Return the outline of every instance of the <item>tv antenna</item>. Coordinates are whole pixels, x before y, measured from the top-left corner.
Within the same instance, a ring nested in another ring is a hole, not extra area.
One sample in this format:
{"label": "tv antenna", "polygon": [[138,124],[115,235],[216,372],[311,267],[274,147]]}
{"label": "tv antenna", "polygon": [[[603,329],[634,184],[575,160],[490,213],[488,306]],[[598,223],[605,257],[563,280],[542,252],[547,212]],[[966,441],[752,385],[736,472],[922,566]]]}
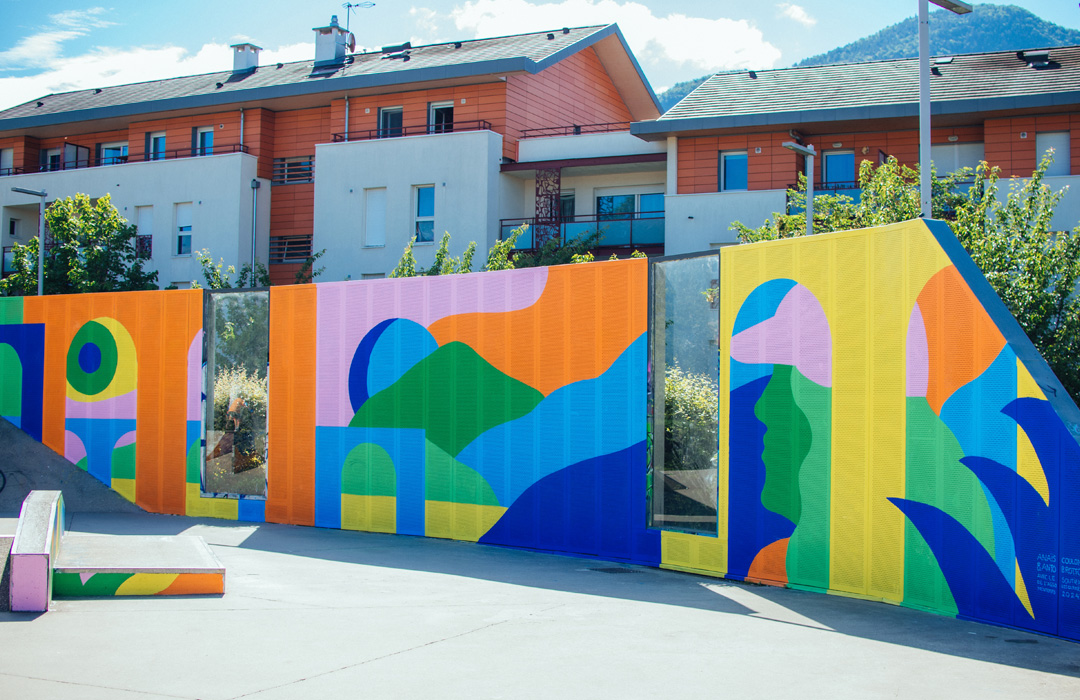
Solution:
{"label": "tv antenna", "polygon": [[346,9],[346,31],[350,31],[349,27],[351,15],[354,10],[360,8],[369,8],[374,6],[375,2],[359,2],[355,3],[351,2],[347,2],[342,5],[343,9]]}

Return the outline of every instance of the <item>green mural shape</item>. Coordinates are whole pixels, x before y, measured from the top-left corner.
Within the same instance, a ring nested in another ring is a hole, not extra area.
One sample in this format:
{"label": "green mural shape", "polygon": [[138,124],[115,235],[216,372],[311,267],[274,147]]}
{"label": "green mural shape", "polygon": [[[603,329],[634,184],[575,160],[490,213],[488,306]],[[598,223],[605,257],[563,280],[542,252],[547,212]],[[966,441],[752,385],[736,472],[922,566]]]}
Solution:
{"label": "green mural shape", "polygon": [[[907,402],[906,439],[906,469],[905,498],[937,507],[960,522],[992,556],[995,550],[992,514],[984,491],[977,477],[958,461],[966,455],[951,431],[922,397],[908,397]],[[910,521],[905,521],[904,600],[905,605],[957,614],[955,602],[933,552]]]}
{"label": "green mural shape", "polygon": [[342,470],[341,485],[343,494],[366,496],[396,496],[396,470],[392,458],[386,450],[377,444],[365,443],[353,448],[346,457]]}
{"label": "green mural shape", "polygon": [[23,324],[23,299],[20,297],[0,297],[0,324]]}
{"label": "green mural shape", "polygon": [[197,484],[201,484],[201,476],[200,465],[201,459],[200,440],[194,440],[188,450],[186,458],[186,483]]}
{"label": "green mural shape", "polygon": [[371,397],[359,409],[350,423],[350,427],[375,427],[425,429],[427,438],[453,457],[478,436],[493,427],[528,414],[544,398],[539,391],[499,371],[467,345],[459,342],[451,342],[439,348],[400,377],[396,383]]}
{"label": "green mural shape", "polygon": [[[105,326],[90,320],[82,326],[76,334],[69,347],[66,364],[68,381],[75,390],[87,396],[92,396],[100,393],[106,389],[112,381],[116,371],[118,359],[118,350],[112,334]],[[82,349],[87,343],[93,343],[100,351],[100,365],[92,372],[85,372],[80,365],[79,356]]]}
{"label": "green mural shape", "polygon": [[493,490],[481,474],[470,467],[458,461],[430,441],[426,441],[425,474],[425,500],[493,506],[500,505]]}
{"label": "green mural shape", "polygon": [[59,596],[113,596],[120,586],[134,574],[130,573],[94,573],[84,584],[79,573],[53,573],[53,594]]}
{"label": "green mural shape", "polygon": [[14,348],[5,343],[0,343],[0,416],[15,417],[21,415],[23,371],[20,359]]}
{"label": "green mural shape", "polygon": [[123,479],[136,479],[136,445],[134,443],[113,449],[111,463],[111,477]]}
{"label": "green mural shape", "polygon": [[83,457],[76,463],[76,467],[86,472],[88,468],[88,457]]}
{"label": "green mural shape", "polygon": [[766,477],[761,496],[762,506],[786,518],[798,526],[800,519],[802,503],[799,485],[799,472],[806,457],[810,451],[812,436],[810,423],[796,402],[792,392],[792,374],[796,371],[792,366],[776,364],[774,368],[772,377],[755,407],[755,414],[766,427],[762,457],[766,470]]}
{"label": "green mural shape", "polygon": [[808,424],[811,436],[809,447],[798,471],[798,486],[801,504],[799,520],[788,544],[786,564],[789,581],[793,587],[829,588],[831,521],[831,435],[832,395],[831,388],[822,386],[805,377],[797,369],[791,368],[791,395]]}

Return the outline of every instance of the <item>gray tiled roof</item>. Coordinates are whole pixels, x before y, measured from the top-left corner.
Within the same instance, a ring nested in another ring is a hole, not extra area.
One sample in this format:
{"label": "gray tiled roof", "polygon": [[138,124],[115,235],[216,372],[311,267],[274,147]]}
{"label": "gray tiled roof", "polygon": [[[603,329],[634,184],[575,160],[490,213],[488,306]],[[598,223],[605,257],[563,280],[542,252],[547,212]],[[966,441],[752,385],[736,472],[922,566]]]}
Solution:
{"label": "gray tiled roof", "polygon": [[[155,102],[191,99],[206,104],[223,104],[261,98],[265,94],[272,96],[391,84],[512,70],[516,62],[521,69],[563,58],[563,52],[572,53],[615,31],[614,25],[572,28],[565,35],[562,29],[503,37],[461,41],[458,49],[454,42],[413,47],[408,61],[384,58],[379,51],[352,55],[352,62],[331,70],[314,70],[314,60],[260,66],[255,72],[236,75],[228,71],[48,95],[0,112],[0,121],[31,118],[75,112],[85,115],[86,110],[107,112],[126,106],[144,105],[149,108]],[[53,117],[50,122],[67,121]]]}
{"label": "gray tiled roof", "polygon": [[[914,107],[918,99],[917,59],[899,60],[766,70],[722,72],[711,77],[648,127],[647,132],[678,131],[680,127],[715,128],[784,122],[785,118],[798,116],[799,120],[829,119],[829,112],[858,117],[889,116],[901,116],[912,109],[888,109],[892,106]],[[1080,91],[1080,46],[1049,49],[1053,67],[1035,70],[1014,51],[952,56],[951,62],[934,59],[931,92],[935,113],[954,111],[962,105],[994,100],[1004,109],[1040,97],[1043,102],[1064,98],[1066,93]]]}

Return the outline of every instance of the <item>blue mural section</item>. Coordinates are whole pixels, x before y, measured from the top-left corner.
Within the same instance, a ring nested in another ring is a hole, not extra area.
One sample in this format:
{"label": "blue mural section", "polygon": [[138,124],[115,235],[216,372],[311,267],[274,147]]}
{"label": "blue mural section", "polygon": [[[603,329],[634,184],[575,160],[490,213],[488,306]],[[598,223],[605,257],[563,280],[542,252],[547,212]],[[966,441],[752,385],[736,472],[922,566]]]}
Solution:
{"label": "blue mural section", "polygon": [[21,415],[6,417],[39,442],[42,438],[44,373],[45,339],[45,324],[0,324],[0,342],[9,345],[16,353],[21,363],[22,375],[21,400]]}

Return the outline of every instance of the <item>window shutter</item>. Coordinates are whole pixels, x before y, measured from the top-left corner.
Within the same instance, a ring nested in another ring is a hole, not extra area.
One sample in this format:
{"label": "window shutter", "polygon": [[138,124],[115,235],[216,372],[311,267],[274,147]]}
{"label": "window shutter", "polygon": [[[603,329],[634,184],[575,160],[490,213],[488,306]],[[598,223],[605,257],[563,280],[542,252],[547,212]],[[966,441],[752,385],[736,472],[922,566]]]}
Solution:
{"label": "window shutter", "polygon": [[144,151],[144,160],[151,160],[151,155],[150,151],[151,147],[151,137],[150,132],[145,132]]}
{"label": "window shutter", "polygon": [[101,159],[102,143],[95,143],[95,152],[94,163],[97,165],[101,165]]}
{"label": "window shutter", "polygon": [[198,145],[197,141],[198,131],[197,127],[192,127],[191,132],[191,155],[194,156],[198,154],[197,149]]}

